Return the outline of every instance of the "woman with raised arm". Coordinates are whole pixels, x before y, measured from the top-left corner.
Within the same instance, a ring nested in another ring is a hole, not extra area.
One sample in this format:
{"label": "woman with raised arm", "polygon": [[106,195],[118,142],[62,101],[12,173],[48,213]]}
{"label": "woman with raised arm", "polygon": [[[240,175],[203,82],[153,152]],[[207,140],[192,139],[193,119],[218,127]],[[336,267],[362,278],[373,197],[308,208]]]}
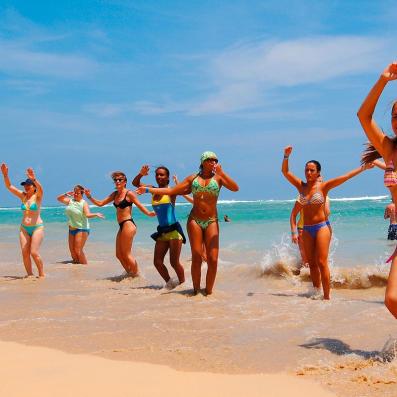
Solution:
{"label": "woman with raised arm", "polygon": [[44,234],[44,229],[43,222],[40,215],[41,206],[43,195],[43,190],[41,185],[37,179],[32,168],[28,168],[26,172],[28,178],[20,184],[25,188],[23,192],[11,184],[8,174],[8,167],[4,162],[1,166],[1,171],[3,175],[5,187],[22,201],[21,208],[23,215],[19,233],[20,243],[24,266],[28,277],[33,275],[31,258],[33,258],[38,270],[39,277],[45,277],[42,258],[39,253],[39,249],[43,240]]}
{"label": "woman with raised arm", "polygon": [[116,238],[116,256],[129,276],[138,276],[138,265],[136,260],[132,254],[132,247],[133,239],[136,233],[136,226],[132,216],[132,205],[135,204],[145,215],[153,217],[156,213],[146,209],[138,199],[134,193],[126,188],[127,178],[125,174],[120,171],[115,171],[111,176],[115,184],[116,190],[102,200],[95,199],[91,194],[90,189],[85,189],[86,197],[94,204],[101,207],[112,202],[116,209],[117,213],[117,220],[119,224],[119,229]]}
{"label": "woman with raised arm", "polygon": [[104,215],[100,213],[91,213],[87,202],[83,199],[84,191],[84,187],[80,185],[76,185],[72,191],[62,194],[57,197],[58,201],[67,206],[65,212],[67,216],[69,229],[68,236],[68,243],[73,263],[78,264],[87,264],[87,260],[83,249],[90,232],[90,228],[88,219],[97,217],[103,219]]}
{"label": "woman with raised arm", "polygon": [[218,163],[217,157],[215,153],[208,151],[201,155],[200,173],[191,175],[172,188],[159,188],[139,187],[137,190],[138,194],[147,193],[163,195],[180,195],[193,194],[193,207],[187,222],[187,228],[191,245],[192,259],[191,271],[193,284],[194,294],[197,294],[200,290],[202,255],[202,245],[204,240],[206,248],[208,270],[207,268],[205,295],[211,295],[215,281],[217,269],[219,246],[219,229],[217,211],[217,201],[221,187],[223,186],[232,191],[238,191],[238,186],[235,181],[226,174]]}
{"label": "woman with raised arm", "polygon": [[[152,206],[157,216],[158,222],[157,232],[150,236],[156,241],[155,245],[153,262],[155,267],[166,283],[166,288],[171,289],[177,285],[171,278],[167,268],[164,263],[165,256],[169,249],[170,255],[170,263],[177,275],[179,284],[184,283],[185,279],[184,269],[180,261],[180,257],[182,246],[186,241],[182,228],[176,218],[175,213],[175,209],[176,195],[168,195],[152,194]],[[159,188],[168,188],[170,180],[170,173],[167,167],[160,166],[155,169],[155,177]],[[141,179],[149,174],[149,165],[144,165],[131,183],[137,187],[154,187],[151,185],[142,184]]]}
{"label": "woman with raised arm", "polygon": [[[303,210],[304,219],[303,232],[304,250],[309,264],[311,278],[315,291],[313,298],[317,299],[321,298],[320,287],[322,284],[323,292],[323,297],[326,301],[330,299],[330,274],[328,264],[329,247],[331,238],[331,228],[324,208],[328,192],[366,169],[374,167],[372,163],[362,166],[349,172],[344,175],[326,181],[320,182],[318,180],[321,170],[321,166],[319,162],[315,160],[308,161],[305,166],[305,171],[306,183],[292,173],[289,169],[288,159],[292,151],[292,146],[287,146],[284,150],[284,156],[282,164],[282,172],[288,181],[297,188],[299,194],[297,201],[299,204],[294,212],[295,216],[301,210]],[[291,232],[294,241],[297,241],[296,219],[291,219]]]}
{"label": "woman with raised arm", "polygon": [[[376,159],[382,157],[385,163],[384,183],[391,193],[393,202],[397,202],[397,174],[396,170],[397,162],[397,136],[389,137],[383,132],[374,119],[374,112],[379,99],[387,83],[397,79],[397,61],[388,65],[381,74],[377,81],[362,104],[357,114],[364,131],[370,142],[362,158],[362,163],[367,163]],[[385,305],[395,318],[397,318],[397,248],[387,262],[392,261],[385,295]],[[394,101],[391,108],[391,125],[394,135],[397,135],[397,101]]]}

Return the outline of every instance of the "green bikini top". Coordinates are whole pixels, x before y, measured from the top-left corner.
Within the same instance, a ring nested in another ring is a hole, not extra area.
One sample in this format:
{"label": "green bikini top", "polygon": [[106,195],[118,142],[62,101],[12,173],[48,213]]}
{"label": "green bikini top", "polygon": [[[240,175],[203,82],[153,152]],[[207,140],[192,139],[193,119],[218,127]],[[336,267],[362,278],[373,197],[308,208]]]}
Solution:
{"label": "green bikini top", "polygon": [[219,184],[217,182],[214,178],[211,178],[211,181],[205,186],[203,186],[199,183],[198,178],[198,174],[197,177],[193,180],[191,189],[192,191],[193,196],[194,195],[198,193],[208,193],[218,197],[220,190]]}
{"label": "green bikini top", "polygon": [[22,202],[21,206],[21,210],[24,211],[38,211],[38,207],[36,201],[30,203],[27,201],[23,202]]}

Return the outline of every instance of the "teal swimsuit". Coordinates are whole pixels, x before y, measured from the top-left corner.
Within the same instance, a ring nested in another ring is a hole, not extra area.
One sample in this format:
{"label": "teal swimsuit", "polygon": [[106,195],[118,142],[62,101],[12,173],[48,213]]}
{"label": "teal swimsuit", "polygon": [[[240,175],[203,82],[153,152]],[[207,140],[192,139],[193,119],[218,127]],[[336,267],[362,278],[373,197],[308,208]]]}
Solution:
{"label": "teal swimsuit", "polygon": [[[205,186],[200,185],[198,179],[199,175],[192,181],[191,189],[193,196],[202,193],[207,193],[213,195],[217,197],[219,196],[220,189],[219,185],[215,179],[211,177],[211,181]],[[217,221],[217,218],[209,218],[205,220],[199,219],[194,217],[191,212],[190,216],[201,228],[202,230],[206,230],[207,227],[212,223]]]}
{"label": "teal swimsuit", "polygon": [[[40,228],[44,226],[42,222],[38,224],[34,225],[27,225],[21,224],[21,228],[23,228],[27,233],[30,237],[32,237],[35,231]],[[21,206],[21,210],[24,211],[38,211],[39,209],[36,202],[27,205],[27,202],[22,202]]]}

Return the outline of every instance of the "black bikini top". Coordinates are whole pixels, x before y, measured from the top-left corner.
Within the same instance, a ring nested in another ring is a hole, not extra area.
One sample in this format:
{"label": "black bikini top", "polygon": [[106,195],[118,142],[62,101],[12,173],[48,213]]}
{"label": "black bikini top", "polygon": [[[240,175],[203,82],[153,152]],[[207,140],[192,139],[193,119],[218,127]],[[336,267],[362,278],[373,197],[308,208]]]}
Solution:
{"label": "black bikini top", "polygon": [[128,194],[129,191],[127,191],[125,196],[117,205],[114,201],[113,205],[117,208],[124,209],[130,206],[132,206],[132,203],[127,200],[126,198]]}

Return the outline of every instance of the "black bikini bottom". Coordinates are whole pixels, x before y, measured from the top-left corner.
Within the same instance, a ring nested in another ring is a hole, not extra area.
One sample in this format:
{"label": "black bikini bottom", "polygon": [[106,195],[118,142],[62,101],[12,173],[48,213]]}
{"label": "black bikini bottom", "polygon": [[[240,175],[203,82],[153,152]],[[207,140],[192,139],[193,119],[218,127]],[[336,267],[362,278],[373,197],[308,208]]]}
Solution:
{"label": "black bikini bottom", "polygon": [[132,218],[130,219],[123,220],[123,221],[119,223],[120,232],[123,228],[124,223],[128,222],[132,222],[136,227],[136,225],[133,219]]}

